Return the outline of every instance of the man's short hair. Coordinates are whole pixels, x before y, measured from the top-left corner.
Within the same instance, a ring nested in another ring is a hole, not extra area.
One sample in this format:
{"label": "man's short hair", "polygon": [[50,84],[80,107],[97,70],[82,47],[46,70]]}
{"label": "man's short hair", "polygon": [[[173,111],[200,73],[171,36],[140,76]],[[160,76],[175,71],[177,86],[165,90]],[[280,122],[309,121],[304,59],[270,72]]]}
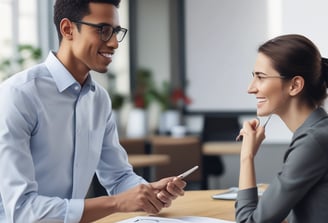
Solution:
{"label": "man's short hair", "polygon": [[62,39],[62,36],[60,30],[60,23],[62,19],[66,18],[72,21],[78,21],[82,19],[86,15],[90,14],[89,3],[104,3],[111,4],[118,8],[120,3],[120,0],[56,0],[54,7],[54,24],[55,24],[59,40],[60,43]]}

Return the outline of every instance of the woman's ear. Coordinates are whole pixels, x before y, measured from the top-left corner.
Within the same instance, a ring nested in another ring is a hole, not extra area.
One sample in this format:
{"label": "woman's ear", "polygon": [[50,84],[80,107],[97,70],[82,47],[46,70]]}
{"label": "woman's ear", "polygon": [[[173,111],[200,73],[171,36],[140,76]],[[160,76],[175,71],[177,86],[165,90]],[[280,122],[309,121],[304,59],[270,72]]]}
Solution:
{"label": "woman's ear", "polygon": [[290,84],[289,93],[291,96],[295,96],[301,92],[303,90],[304,86],[304,78],[301,76],[295,76],[291,79]]}

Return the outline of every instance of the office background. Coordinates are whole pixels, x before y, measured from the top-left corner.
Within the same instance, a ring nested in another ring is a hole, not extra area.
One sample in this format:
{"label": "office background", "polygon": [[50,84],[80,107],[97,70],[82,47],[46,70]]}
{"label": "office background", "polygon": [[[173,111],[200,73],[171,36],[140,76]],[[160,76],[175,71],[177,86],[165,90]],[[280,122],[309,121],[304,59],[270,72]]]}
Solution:
{"label": "office background", "polygon": [[[182,86],[193,101],[186,109],[186,123],[190,131],[194,132],[201,131],[202,115],[206,113],[231,114],[237,115],[240,121],[253,115],[255,104],[253,97],[246,94],[246,90],[256,53],[257,46],[267,39],[280,34],[289,33],[301,33],[312,39],[318,46],[323,56],[328,56],[328,32],[325,27],[328,21],[328,15],[325,10],[328,6],[328,2],[321,0],[308,1],[304,0],[251,0],[247,1],[231,0],[208,0],[204,1],[190,0],[122,0],[120,11],[122,26],[129,29],[128,36],[121,45],[111,67],[111,71],[116,75],[116,82],[117,90],[124,94],[129,94],[134,87],[134,75],[137,69],[146,68],[152,71],[155,81],[159,84],[167,80],[174,86]],[[57,36],[52,20],[52,10],[53,0],[0,0],[0,7],[3,26],[0,35],[0,61],[4,58],[17,56],[16,45],[26,43],[40,47],[44,59],[50,50],[58,48]],[[259,181],[267,182],[281,164],[284,147],[292,135],[275,116],[268,125],[266,142],[257,159]],[[236,184],[238,177],[238,158],[234,156],[226,156],[224,160],[226,167],[226,173],[220,181],[222,187]],[[100,82],[105,81],[101,75],[95,74]]]}

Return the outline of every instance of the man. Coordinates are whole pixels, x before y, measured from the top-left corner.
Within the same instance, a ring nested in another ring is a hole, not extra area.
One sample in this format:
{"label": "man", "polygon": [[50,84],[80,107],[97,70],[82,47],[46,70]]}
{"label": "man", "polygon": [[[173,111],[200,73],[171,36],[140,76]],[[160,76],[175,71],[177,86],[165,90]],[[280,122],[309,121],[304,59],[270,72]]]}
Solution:
{"label": "man", "polygon": [[[124,37],[127,30],[119,26],[118,10],[119,0],[86,1],[74,0],[57,0],[54,7],[54,19],[60,43],[58,53],[50,52],[45,62],[15,75],[3,83],[0,88],[0,180],[0,222],[90,222],[116,212],[143,211],[157,214],[162,208],[170,205],[172,200],[184,193],[185,182],[178,178],[170,177],[150,184],[135,174],[127,160],[127,154],[119,143],[116,126],[111,111],[111,102],[105,90],[92,80],[89,71],[106,72],[119,43]],[[101,183],[110,195],[94,198],[84,199],[95,171]]]}

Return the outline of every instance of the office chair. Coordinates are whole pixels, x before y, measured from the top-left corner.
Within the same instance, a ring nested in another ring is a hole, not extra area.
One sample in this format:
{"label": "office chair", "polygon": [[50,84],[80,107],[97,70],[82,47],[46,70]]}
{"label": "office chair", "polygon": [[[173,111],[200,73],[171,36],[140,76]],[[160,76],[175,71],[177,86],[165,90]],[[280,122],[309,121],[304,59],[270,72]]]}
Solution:
{"label": "office chair", "polygon": [[121,138],[120,140],[120,144],[121,144],[128,154],[145,154],[146,152],[146,139],[144,138]]}
{"label": "office chair", "polygon": [[[238,117],[232,117],[221,116],[217,114],[208,114],[204,116],[203,128],[201,135],[201,140],[202,144],[206,142],[217,141],[234,141],[240,130],[240,126],[238,121]],[[202,160],[203,158],[203,170],[202,189],[208,189],[208,178],[210,175],[221,176],[224,172],[224,165],[221,156],[215,156],[203,155]]]}
{"label": "office chair", "polygon": [[154,170],[155,180],[158,180],[165,177],[178,175],[196,165],[200,165],[198,170],[184,179],[188,182],[188,186],[192,187],[197,186],[198,189],[201,185],[202,177],[202,162],[201,145],[199,137],[189,136],[178,138],[167,136],[158,136],[151,139],[152,154],[165,154],[170,156],[170,162],[168,165],[158,166]]}

